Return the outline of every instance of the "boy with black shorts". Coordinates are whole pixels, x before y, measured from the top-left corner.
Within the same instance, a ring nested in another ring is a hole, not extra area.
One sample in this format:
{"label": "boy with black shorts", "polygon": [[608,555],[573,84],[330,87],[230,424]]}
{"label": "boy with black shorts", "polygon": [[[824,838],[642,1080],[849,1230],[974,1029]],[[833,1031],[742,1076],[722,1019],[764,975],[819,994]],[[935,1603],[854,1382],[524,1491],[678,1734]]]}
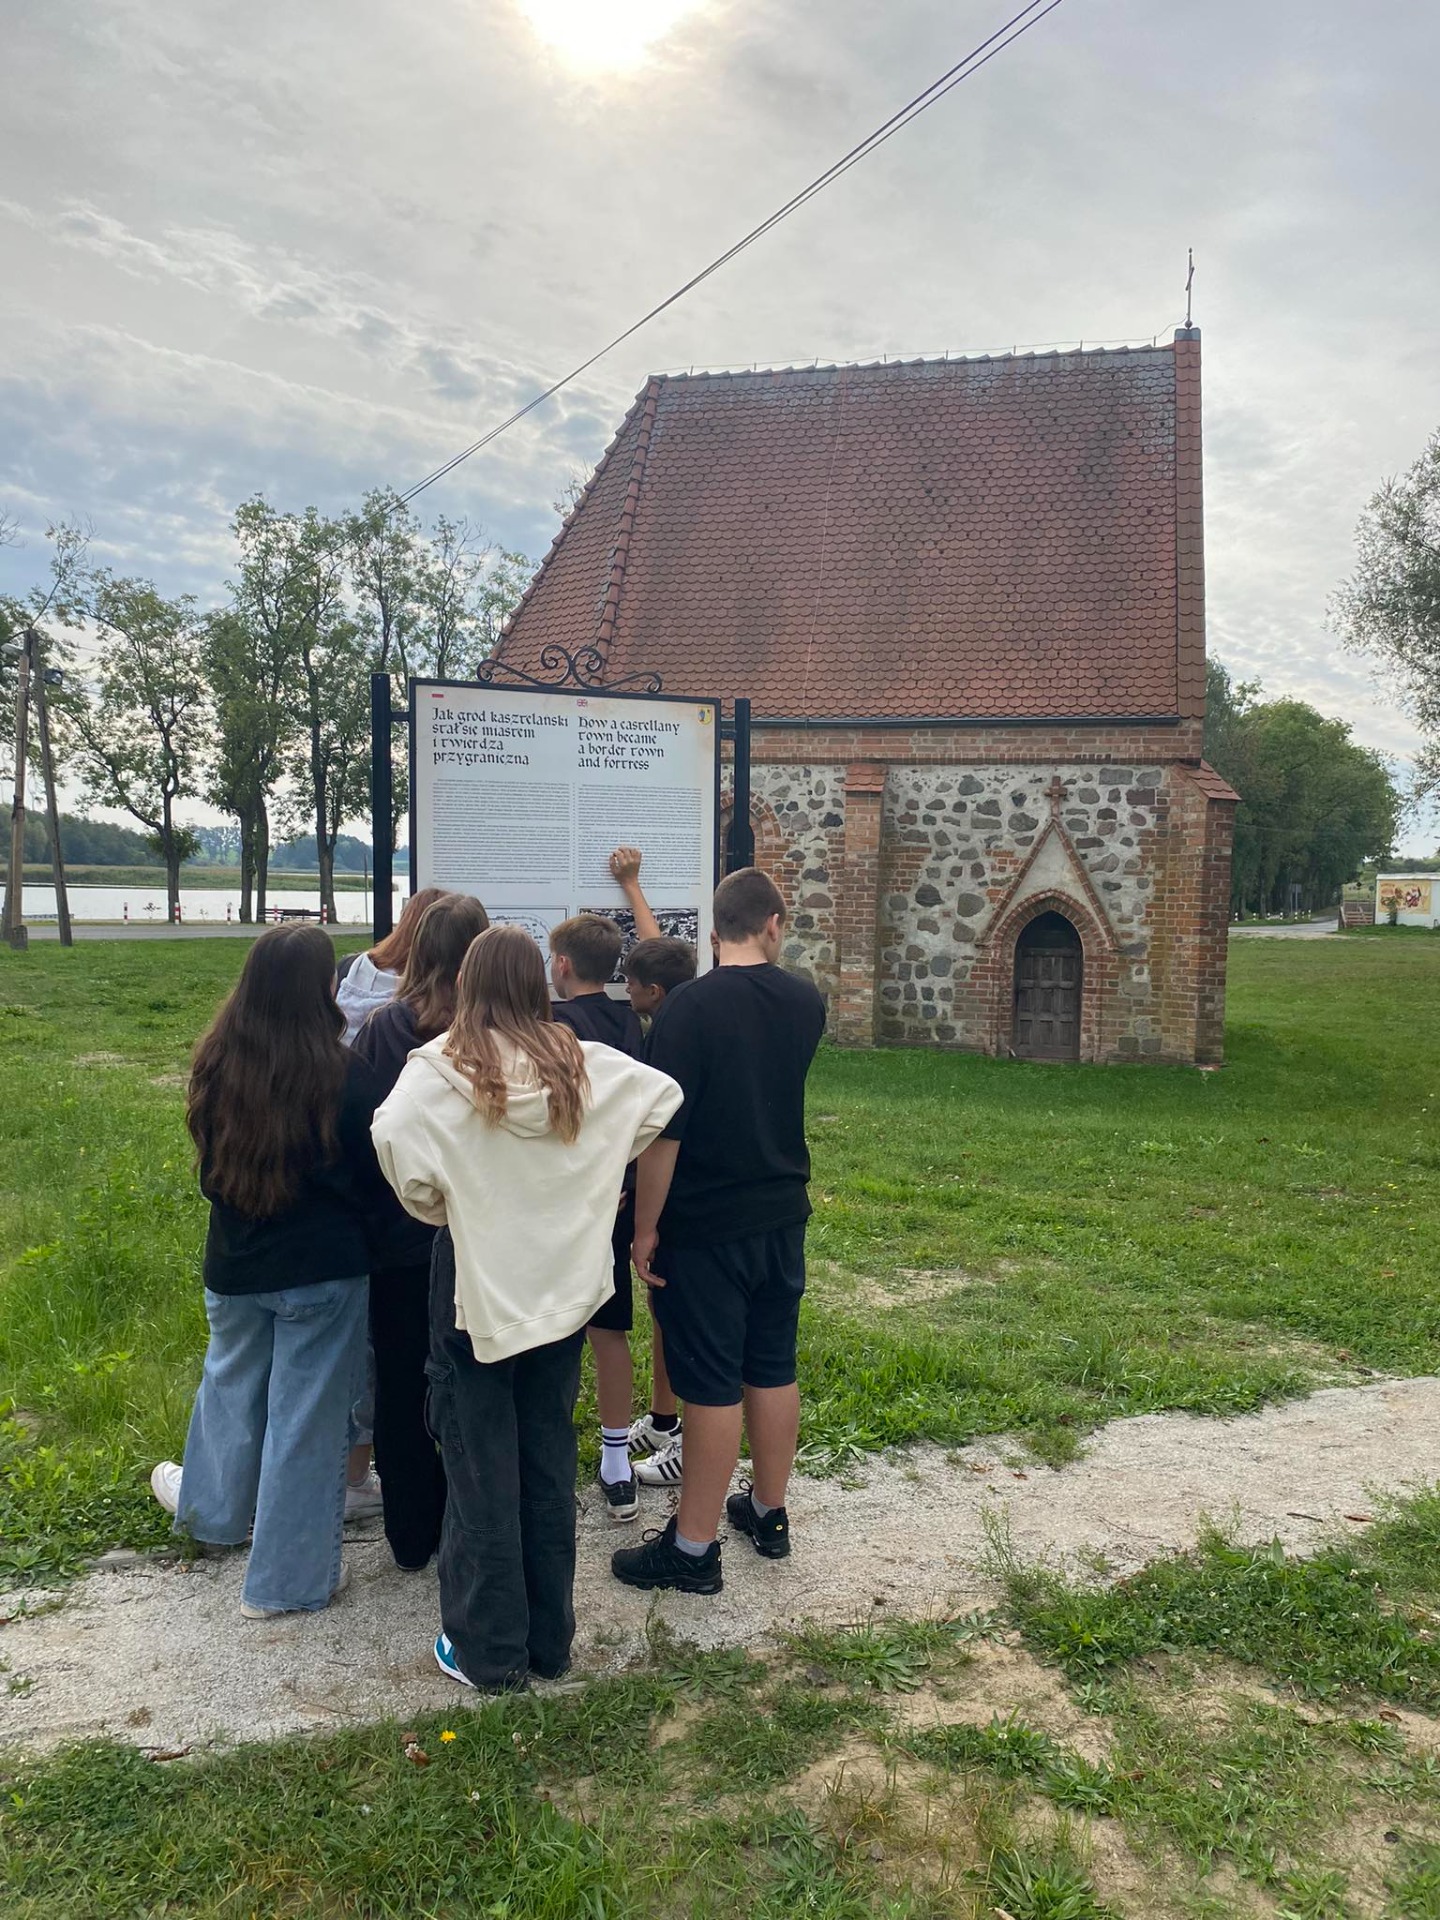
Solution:
{"label": "boy with black shorts", "polygon": [[[754,868],[727,875],[714,896],[718,965],[662,1005],[649,1036],[647,1058],[680,1083],[686,1098],[677,1116],[638,1161],[634,1262],[651,1293],[674,1388],[686,1405],[685,1472],[678,1513],[657,1537],[611,1557],[615,1577],[632,1586],[714,1594],[723,1587],[718,1529],[721,1513],[769,1559],[790,1551],[785,1498],[799,1430],[796,1338],[803,1279],[810,1164],[804,1130],[804,1082],[824,1028],[825,1006],[814,986],[777,966],[787,908],[772,879]],[[753,1488],[726,1498],[739,1455],[743,1415],[754,1468]]]}
{"label": "boy with black shorts", "polygon": [[[598,1480],[613,1522],[630,1523],[639,1515],[639,1495],[629,1450],[633,1385],[629,1335],[633,1322],[633,1287],[630,1258],[634,1195],[628,1183],[617,1212],[612,1239],[614,1291],[591,1318],[587,1332],[595,1363],[602,1450]],[[610,999],[605,986],[614,976],[624,942],[620,926],[602,915],[582,914],[558,924],[549,935],[551,979],[560,998],[552,1010],[555,1018],[569,1025],[581,1040],[601,1042],[639,1060],[644,1038],[638,1017],[626,1000]]]}

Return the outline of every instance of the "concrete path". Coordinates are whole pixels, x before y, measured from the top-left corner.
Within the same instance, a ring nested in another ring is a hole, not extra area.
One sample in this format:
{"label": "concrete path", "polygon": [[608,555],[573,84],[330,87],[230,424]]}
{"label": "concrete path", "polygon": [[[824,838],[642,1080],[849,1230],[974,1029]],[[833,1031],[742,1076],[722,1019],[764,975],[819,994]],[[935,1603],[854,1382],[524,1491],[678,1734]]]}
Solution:
{"label": "concrete path", "polygon": [[[640,1530],[613,1527],[593,1492],[581,1502],[576,1665],[584,1672],[610,1671],[641,1658],[652,1611],[680,1637],[704,1644],[762,1647],[799,1621],[857,1622],[887,1608],[909,1615],[988,1604],[997,1591],[986,1571],[986,1522],[1004,1524],[1023,1557],[1103,1558],[1119,1574],[1193,1540],[1202,1515],[1234,1523],[1242,1537],[1309,1546],[1328,1528],[1362,1528],[1375,1490],[1440,1479],[1440,1378],[1423,1378],[1332,1389],[1236,1420],[1161,1414],[1114,1422],[1095,1437],[1085,1458],[1059,1471],[1021,1463],[1003,1440],[949,1454],[930,1447],[867,1464],[860,1487],[800,1478],[790,1500],[796,1550],[788,1562],[762,1562],[742,1539],[725,1545],[725,1591],[714,1599],[640,1595],[612,1581],[608,1554]],[[434,1572],[406,1576],[395,1569],[374,1522],[347,1547],[354,1584],[328,1611],[251,1624],[239,1616],[241,1556],[186,1564],[148,1561],[90,1575],[47,1612],[17,1613],[45,1596],[0,1601],[0,1650],[8,1691],[0,1691],[0,1739],[30,1749],[101,1733],[165,1752],[276,1736],[446,1707],[463,1712],[468,1698],[436,1672],[430,1649],[437,1626]],[[641,1525],[662,1524],[667,1500],[649,1493]]]}

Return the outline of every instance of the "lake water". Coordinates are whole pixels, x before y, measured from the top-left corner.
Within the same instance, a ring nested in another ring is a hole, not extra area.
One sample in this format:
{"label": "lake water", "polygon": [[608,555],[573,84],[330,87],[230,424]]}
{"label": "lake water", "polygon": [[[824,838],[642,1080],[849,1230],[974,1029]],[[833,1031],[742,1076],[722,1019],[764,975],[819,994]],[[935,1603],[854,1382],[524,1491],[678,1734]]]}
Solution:
{"label": "lake water", "polygon": [[[163,880],[158,887],[69,886],[67,892],[71,916],[74,922],[119,921],[165,924],[166,896]],[[185,922],[239,922],[240,891],[220,888],[182,888],[179,897]],[[54,922],[57,913],[54,887],[28,884],[23,887],[23,909],[26,920]],[[370,925],[373,894],[362,891],[337,894],[338,925]],[[320,910],[320,892],[285,891],[268,895],[268,906]],[[398,884],[395,889],[396,910],[408,894],[408,885]]]}

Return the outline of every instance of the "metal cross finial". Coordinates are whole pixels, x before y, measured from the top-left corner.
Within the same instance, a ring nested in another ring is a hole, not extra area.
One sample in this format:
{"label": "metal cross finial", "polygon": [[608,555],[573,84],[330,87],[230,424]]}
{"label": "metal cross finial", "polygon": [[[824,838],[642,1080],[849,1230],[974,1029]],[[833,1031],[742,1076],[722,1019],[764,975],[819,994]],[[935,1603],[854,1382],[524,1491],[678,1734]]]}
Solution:
{"label": "metal cross finial", "polygon": [[1193,247],[1187,250],[1188,260],[1188,266],[1185,290],[1187,303],[1186,307],[1185,326],[1188,331],[1192,326],[1192,290],[1195,271],[1193,252]]}

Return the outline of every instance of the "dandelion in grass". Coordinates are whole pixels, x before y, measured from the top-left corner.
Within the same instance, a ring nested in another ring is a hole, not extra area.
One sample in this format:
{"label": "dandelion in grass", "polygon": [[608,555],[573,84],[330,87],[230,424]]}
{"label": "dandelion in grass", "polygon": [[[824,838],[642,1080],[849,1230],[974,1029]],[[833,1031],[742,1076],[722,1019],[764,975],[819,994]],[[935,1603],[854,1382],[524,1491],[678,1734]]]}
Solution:
{"label": "dandelion in grass", "polygon": [[456,1732],[448,1730],[442,1730],[439,1736],[441,1742],[447,1744],[453,1742],[457,1737]]}

